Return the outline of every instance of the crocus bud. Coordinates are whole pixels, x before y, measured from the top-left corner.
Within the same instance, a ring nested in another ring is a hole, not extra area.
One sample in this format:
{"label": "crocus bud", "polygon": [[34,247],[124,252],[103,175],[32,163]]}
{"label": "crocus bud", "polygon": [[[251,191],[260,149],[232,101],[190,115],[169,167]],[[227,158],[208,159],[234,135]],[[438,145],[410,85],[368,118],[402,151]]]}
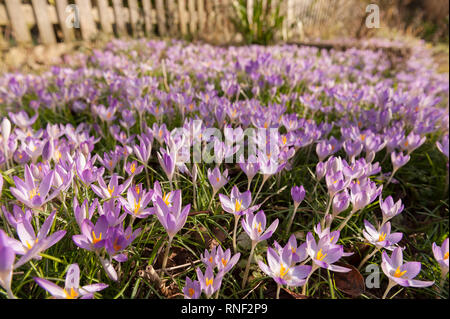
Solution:
{"label": "crocus bud", "polygon": [[299,205],[303,200],[305,196],[305,190],[303,186],[293,186],[291,189],[291,195],[294,202],[295,207],[298,207]]}

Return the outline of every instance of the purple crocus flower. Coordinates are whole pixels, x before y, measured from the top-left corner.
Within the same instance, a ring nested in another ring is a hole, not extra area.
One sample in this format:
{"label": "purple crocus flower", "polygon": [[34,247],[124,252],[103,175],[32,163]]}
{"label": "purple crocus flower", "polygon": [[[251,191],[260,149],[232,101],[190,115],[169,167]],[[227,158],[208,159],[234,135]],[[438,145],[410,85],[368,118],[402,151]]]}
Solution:
{"label": "purple crocus flower", "polygon": [[403,263],[403,255],[401,247],[396,247],[392,253],[391,257],[384,251],[382,254],[382,258],[381,267],[384,273],[389,279],[389,284],[384,294],[383,299],[386,297],[390,289],[396,285],[400,285],[404,287],[416,287],[421,288],[430,286],[434,284],[434,281],[423,281],[413,279],[417,276],[421,269],[421,262],[409,262]]}
{"label": "purple crocus flower", "polygon": [[447,237],[443,242],[441,246],[438,246],[434,241],[432,245],[432,250],[435,258],[438,263],[439,263],[441,270],[441,278],[442,278],[440,287],[443,287],[443,284],[447,274],[449,270],[449,238]]}
{"label": "purple crocus flower", "polygon": [[217,291],[220,287],[222,283],[223,276],[223,272],[219,272],[215,277],[214,275],[212,267],[208,266],[204,274],[202,272],[199,267],[196,270],[197,276],[199,283],[200,281],[200,286],[202,290],[208,298],[212,296],[213,293]]}
{"label": "purple crocus flower", "polygon": [[380,195],[379,202],[383,217],[382,225],[386,223],[389,220],[402,212],[404,208],[404,206],[402,203],[401,199],[394,203],[392,196],[388,196],[384,201]]}
{"label": "purple crocus flower", "polygon": [[287,247],[291,250],[292,256],[292,265],[303,261],[307,258],[306,243],[304,243],[298,246],[296,238],[294,234],[292,234],[289,238],[287,243],[284,248],[276,241],[274,241],[274,246],[277,251],[279,255],[281,255],[283,250]]}
{"label": "purple crocus flower", "polygon": [[134,153],[139,160],[144,164],[146,164],[149,160],[151,155],[152,145],[151,141],[148,138],[144,137],[138,136],[140,143],[139,145],[134,145],[133,148]]}
{"label": "purple crocus flower", "polygon": [[120,185],[118,184],[119,176],[115,173],[111,178],[107,187],[103,177],[99,176],[97,180],[99,185],[100,186],[91,185],[92,190],[100,197],[105,200],[109,200],[122,194],[128,187],[131,183],[131,178],[130,178]]}
{"label": "purple crocus flower", "polygon": [[248,181],[248,185],[247,189],[250,189],[251,182],[252,180],[259,170],[259,163],[258,163],[256,158],[253,154],[248,157],[248,159],[246,163],[242,154],[239,160],[239,161],[239,163],[240,167],[245,174],[246,174]]}
{"label": "purple crocus flower", "polygon": [[215,263],[218,270],[218,271],[223,273],[224,274],[228,273],[237,263],[239,260],[241,254],[237,253],[232,256],[231,255],[231,251],[232,250],[228,249],[224,251],[223,250],[221,246],[219,246],[216,251],[215,258]]}
{"label": "purple crocus flower", "polygon": [[186,284],[182,291],[184,295],[185,299],[198,299],[200,296],[202,291],[200,282],[196,280],[192,281],[189,277],[186,277]]}
{"label": "purple crocus flower", "polygon": [[412,153],[412,152],[426,142],[426,138],[425,136],[421,137],[420,135],[416,134],[413,133],[415,132],[410,132],[402,146],[403,149],[406,150],[408,155]]}
{"label": "purple crocus flower", "polygon": [[153,190],[147,191],[143,189],[142,184],[140,184],[133,187],[130,187],[127,192],[127,198],[119,197],[119,201],[122,203],[123,207],[127,213],[131,215],[135,218],[144,218],[148,216],[154,212],[152,208],[147,208],[147,205],[151,202],[153,195]]}
{"label": "purple crocus flower", "polygon": [[129,163],[126,163],[125,168],[125,170],[129,176],[132,176],[140,174],[143,171],[144,167],[143,165],[138,165],[138,163],[137,161],[133,161]]}
{"label": "purple crocus flower", "polygon": [[105,244],[105,248],[110,257],[115,260],[119,262],[124,262],[128,259],[126,255],[121,252],[128,247],[141,232],[141,229],[139,228],[133,231],[130,225],[124,231],[123,226],[118,226],[109,229],[106,238]]}
{"label": "purple crocus flower", "polygon": [[279,221],[277,218],[266,230],[266,216],[263,210],[261,210],[255,214],[249,212],[245,215],[245,219],[242,220],[242,226],[252,241],[252,242],[257,243],[261,241],[266,240],[272,236],[278,225]]}
{"label": "purple crocus flower", "polygon": [[294,287],[296,287],[304,285],[308,276],[312,269],[311,265],[303,265],[295,266],[292,257],[292,252],[289,246],[285,246],[281,252],[278,252],[270,247],[267,248],[267,265],[261,261],[257,261],[261,270],[269,276],[273,278],[278,285],[284,285]]}
{"label": "purple crocus flower", "polygon": [[109,228],[108,222],[106,216],[102,215],[97,220],[95,225],[89,219],[84,219],[81,225],[81,234],[72,236],[72,239],[77,246],[84,249],[97,252],[104,247],[108,228]]}
{"label": "purple crocus flower", "polygon": [[347,190],[338,193],[333,197],[332,206],[332,216],[333,218],[340,214],[340,213],[348,208],[350,203],[350,197]]}
{"label": "purple crocus flower", "polygon": [[158,160],[159,162],[170,182],[172,182],[173,176],[174,175],[176,166],[175,167],[176,161],[176,153],[174,152],[168,152],[163,149],[160,150],[162,151],[157,153]]}
{"label": "purple crocus flower", "polygon": [[86,198],[80,206],[77,199],[77,197],[74,197],[73,203],[74,215],[77,223],[80,228],[81,228],[82,222],[86,219],[91,220],[94,213],[98,206],[98,200],[96,197],[90,206],[89,203],[87,199]]}
{"label": "purple crocus flower", "polygon": [[391,176],[393,176],[398,169],[403,166],[410,160],[410,156],[409,154],[405,155],[401,152],[397,153],[395,151],[391,153],[391,159],[393,167],[393,172]]}
{"label": "purple crocus flower", "polygon": [[303,200],[305,196],[306,193],[304,187],[302,186],[293,186],[291,189],[291,195],[294,202],[294,211],[296,211],[298,207]]}
{"label": "purple crocus flower", "polygon": [[398,243],[402,238],[403,234],[399,232],[395,233],[391,233],[391,226],[390,222],[384,223],[378,231],[375,228],[371,223],[364,219],[365,230],[363,230],[363,234],[367,241],[373,245],[378,248],[384,248],[392,251],[395,247],[393,246]]}
{"label": "purple crocus flower", "polygon": [[167,232],[169,236],[169,240],[171,241],[175,235],[184,225],[186,221],[191,205],[189,204],[182,208],[181,190],[175,190],[173,193],[173,199],[172,203],[170,203],[158,196],[154,204],[156,208],[155,212],[158,219],[163,226]]}
{"label": "purple crocus flower", "polygon": [[34,277],[34,279],[39,286],[46,290],[52,295],[54,299],[93,299],[94,293],[103,290],[109,286],[106,284],[102,283],[87,285],[81,287],[79,286],[80,276],[80,272],[78,264],[75,263],[70,265],[66,273],[65,286],[66,287],[62,288],[52,282],[42,278]]}
{"label": "purple crocus flower", "polygon": [[347,272],[351,270],[344,267],[338,266],[333,264],[341,258],[344,254],[343,246],[339,245],[332,244],[331,234],[327,234],[318,240],[317,244],[311,232],[308,232],[306,239],[308,256],[309,255],[313,261],[313,271],[319,267],[331,270],[337,272]]}
{"label": "purple crocus flower", "polygon": [[12,276],[13,272],[15,257],[15,253],[14,249],[10,245],[10,239],[1,228],[0,231],[0,287],[6,290],[9,299],[16,299],[11,289]]}
{"label": "purple crocus flower", "polygon": [[211,171],[209,168],[207,172],[208,179],[213,189],[213,194],[212,198],[214,198],[214,196],[220,188],[222,188],[228,181],[229,180],[228,175],[228,171],[226,168],[222,174],[217,166]]}
{"label": "purple crocus flower", "polygon": [[29,114],[22,110],[17,113],[8,112],[9,117],[14,124],[23,130],[24,130],[32,125],[37,120],[38,114],[37,112],[34,116],[33,115],[30,119]]}
{"label": "purple crocus flower", "polygon": [[257,206],[250,207],[251,201],[251,191],[246,191],[241,193],[236,185],[234,185],[231,192],[230,197],[223,194],[219,194],[219,197],[222,207],[226,212],[239,216],[245,215],[249,211],[254,212],[257,208]]}
{"label": "purple crocus flower", "polygon": [[22,247],[20,247],[19,242],[15,240],[16,253],[23,255],[13,267],[17,268],[34,258],[39,259],[41,258],[40,253],[54,245],[64,237],[67,231],[63,230],[59,230],[49,236],[47,236],[54,221],[56,215],[56,211],[53,211],[46,219],[36,235],[32,226],[30,220],[23,218],[17,225],[16,230]]}
{"label": "purple crocus flower", "polygon": [[96,181],[103,175],[105,168],[103,167],[98,168],[94,165],[96,158],[96,156],[92,160],[89,152],[87,159],[82,153],[78,153],[75,159],[76,175],[81,182],[87,187],[92,183]]}
{"label": "purple crocus flower", "polygon": [[54,175],[54,171],[52,171],[46,175],[39,185],[37,185],[31,171],[30,167],[27,165],[25,165],[24,180],[22,180],[16,176],[13,177],[16,187],[10,187],[10,191],[17,199],[30,208],[37,209],[47,202],[51,200],[59,194],[59,190],[55,190],[52,194],[48,195],[53,182]]}

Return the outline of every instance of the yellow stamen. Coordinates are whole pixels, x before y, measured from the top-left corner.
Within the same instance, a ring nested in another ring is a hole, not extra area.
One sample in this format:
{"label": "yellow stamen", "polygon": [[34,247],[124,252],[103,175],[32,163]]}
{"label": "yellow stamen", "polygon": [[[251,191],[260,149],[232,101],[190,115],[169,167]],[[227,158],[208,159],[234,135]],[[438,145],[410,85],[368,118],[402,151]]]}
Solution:
{"label": "yellow stamen", "polygon": [[403,276],[407,271],[405,270],[401,272],[400,270],[400,266],[399,268],[398,266],[394,274],[394,277],[399,278]]}
{"label": "yellow stamen", "polygon": [[223,266],[226,266],[228,262],[228,260],[226,260],[223,258],[221,259]]}
{"label": "yellow stamen", "polygon": [[190,298],[191,297],[194,295],[195,291],[193,288],[189,288],[188,290]]}
{"label": "yellow stamen", "polygon": [[122,246],[117,243],[118,242],[118,238],[116,238],[113,244],[113,247],[115,251],[118,251],[122,249]]}
{"label": "yellow stamen", "polygon": [[281,264],[280,269],[280,277],[282,278],[288,273],[289,269],[290,268],[286,268],[282,265],[284,264]]}
{"label": "yellow stamen", "polygon": [[379,241],[380,242],[384,241],[387,235],[386,233],[382,232],[379,236],[378,242]]}
{"label": "yellow stamen", "polygon": [[141,199],[140,197],[137,203],[135,199],[134,209],[134,213],[135,215],[139,215],[140,212],[139,211],[141,207],[140,201],[141,203]]}
{"label": "yellow stamen", "polygon": [[164,191],[163,199],[164,203],[168,206],[172,205],[171,204],[169,201],[169,197],[170,193],[169,192],[166,196],[166,194]]}
{"label": "yellow stamen", "polygon": [[212,285],[213,283],[213,278],[209,279],[206,277],[205,278],[206,286]]}
{"label": "yellow stamen", "polygon": [[320,249],[317,253],[316,258],[317,260],[322,261],[327,255],[327,253],[323,254],[322,249]]}
{"label": "yellow stamen", "polygon": [[99,234],[99,237],[96,237],[96,235],[94,231],[92,231],[92,241],[94,245],[100,241],[102,240],[102,233]]}
{"label": "yellow stamen", "polygon": [[220,178],[218,177],[216,179],[218,183],[220,180]]}
{"label": "yellow stamen", "polygon": [[39,196],[41,195],[39,194],[41,193],[37,192],[37,188],[35,188],[29,191],[30,200],[32,200],[36,195]]}
{"label": "yellow stamen", "polygon": [[108,186],[108,191],[111,197],[112,195],[112,193],[114,192],[114,188],[116,187],[113,187],[112,189],[109,187]]}
{"label": "yellow stamen", "polygon": [[449,259],[449,252],[446,252],[443,258],[444,260]]}
{"label": "yellow stamen", "polygon": [[361,141],[364,141],[366,137],[366,135],[364,134],[362,134],[360,135]]}
{"label": "yellow stamen", "polygon": [[212,255],[209,259],[209,262],[212,263],[213,261]]}
{"label": "yellow stamen", "polygon": [[242,204],[242,200],[240,200],[240,201],[236,199],[235,206],[235,212],[239,212],[241,209]]}
{"label": "yellow stamen", "polygon": [[261,226],[261,222],[259,222],[256,226],[255,224],[255,228],[259,234],[260,233],[262,232]]}
{"label": "yellow stamen", "polygon": [[33,245],[32,245],[27,241],[25,241],[25,243],[29,251],[33,246],[34,244],[38,243],[38,239],[36,237],[36,239]]}
{"label": "yellow stamen", "polygon": [[136,166],[134,162],[133,165],[132,163],[130,169],[131,173],[134,173],[136,169]]}
{"label": "yellow stamen", "polygon": [[287,141],[287,139],[285,135],[284,137],[283,135],[282,140],[283,145],[285,145]]}
{"label": "yellow stamen", "polygon": [[296,253],[296,248],[292,247],[291,249],[292,253]]}
{"label": "yellow stamen", "polygon": [[74,299],[79,296],[78,295],[78,294],[71,286],[70,291],[70,295],[66,290],[66,289],[63,290],[66,297],[66,299]]}

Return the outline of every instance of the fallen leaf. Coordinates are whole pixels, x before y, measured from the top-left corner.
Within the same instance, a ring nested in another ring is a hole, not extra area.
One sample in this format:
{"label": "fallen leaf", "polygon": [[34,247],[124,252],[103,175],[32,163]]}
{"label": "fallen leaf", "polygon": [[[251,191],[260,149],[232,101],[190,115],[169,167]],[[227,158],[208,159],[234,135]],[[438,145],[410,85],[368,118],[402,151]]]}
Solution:
{"label": "fallen leaf", "polygon": [[365,292],[365,285],[363,276],[360,273],[355,267],[349,264],[341,262],[336,263],[336,264],[343,267],[350,268],[352,271],[344,273],[336,272],[334,274],[334,278],[336,286],[339,290],[353,297],[357,297],[361,295],[361,294]]}

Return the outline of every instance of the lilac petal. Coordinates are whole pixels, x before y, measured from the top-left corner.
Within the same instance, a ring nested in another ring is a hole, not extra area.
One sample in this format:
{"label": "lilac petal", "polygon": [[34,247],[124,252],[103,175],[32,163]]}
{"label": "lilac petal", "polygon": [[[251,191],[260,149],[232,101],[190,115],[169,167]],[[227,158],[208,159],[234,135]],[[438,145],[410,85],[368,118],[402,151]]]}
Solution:
{"label": "lilac petal", "polygon": [[420,288],[428,287],[434,284],[434,281],[429,281],[413,280],[409,280],[409,283],[411,287],[415,287]]}
{"label": "lilac petal", "polygon": [[42,226],[39,232],[38,231],[37,239],[40,240],[45,237],[48,233],[53,223],[55,217],[56,211],[56,210],[49,215],[42,225]]}
{"label": "lilac petal", "polygon": [[66,290],[70,290],[70,288],[78,289],[79,287],[80,274],[80,270],[78,264],[74,263],[76,264],[71,264],[67,272],[65,282],[65,288]]}
{"label": "lilac petal", "polygon": [[92,293],[100,291],[108,287],[108,285],[103,283],[99,283],[95,284],[87,285],[81,287],[79,290],[81,295],[85,295],[87,293]]}
{"label": "lilac petal", "polygon": [[100,261],[106,273],[111,280],[116,281],[118,280],[118,275],[113,266],[110,260],[99,257]]}
{"label": "lilac petal", "polygon": [[34,279],[37,284],[47,291],[53,296],[59,298],[66,298],[66,295],[63,288],[60,287],[55,284],[54,283],[42,278],[35,277]]}
{"label": "lilac petal", "polygon": [[335,265],[329,265],[328,269],[335,272],[348,272],[352,270],[349,268],[347,268]]}
{"label": "lilac petal", "polygon": [[90,252],[91,248],[91,244],[90,243],[84,235],[74,235],[73,234],[72,239],[77,246],[83,249],[89,250]]}
{"label": "lilac petal", "polygon": [[47,195],[51,186],[53,183],[54,175],[54,171],[51,171],[50,174],[46,175],[41,182],[39,188],[39,193],[42,198],[45,198]]}

